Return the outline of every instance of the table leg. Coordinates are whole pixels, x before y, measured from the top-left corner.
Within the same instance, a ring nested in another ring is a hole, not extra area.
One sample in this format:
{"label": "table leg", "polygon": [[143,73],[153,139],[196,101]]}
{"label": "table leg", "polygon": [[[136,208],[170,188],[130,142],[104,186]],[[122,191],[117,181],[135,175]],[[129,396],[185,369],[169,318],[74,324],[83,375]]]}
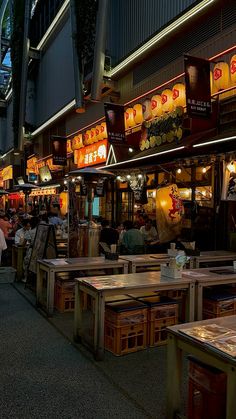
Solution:
{"label": "table leg", "polygon": [[197,320],[202,320],[202,313],[203,297],[203,289],[202,285],[198,283],[197,286],[197,294],[196,292],[197,296]]}
{"label": "table leg", "polygon": [[99,292],[97,301],[98,307],[98,314],[96,319],[97,323],[97,328],[96,339],[95,343],[96,347],[95,357],[98,361],[103,359],[104,357],[104,332],[105,312],[105,300],[102,294],[100,293]]}
{"label": "table leg", "polygon": [[127,263],[125,263],[123,267],[123,272],[124,274],[128,274],[129,268],[129,264]]}
{"label": "table leg", "polygon": [[226,415],[226,419],[231,419],[236,418],[236,397],[235,399],[236,392],[236,370],[234,367],[230,367],[228,372],[227,373],[227,402]]}
{"label": "table leg", "polygon": [[193,322],[195,318],[195,285],[193,284],[189,284],[188,295],[188,316],[189,322]]}
{"label": "table leg", "polygon": [[54,307],[54,297],[55,279],[55,271],[50,269],[48,270],[47,279],[47,303],[46,307],[48,315],[51,316],[53,315]]}
{"label": "table leg", "polygon": [[74,320],[74,341],[78,343],[82,342],[81,341],[82,335],[82,293],[80,289],[79,283],[76,283],[75,286],[75,301]]}
{"label": "table leg", "polygon": [[131,266],[132,272],[132,273],[136,273],[136,264],[134,263],[132,263],[132,268]]}
{"label": "table leg", "polygon": [[43,285],[42,287],[43,281],[43,270],[41,270],[39,264],[37,264],[37,269],[36,286],[36,305],[39,306],[42,300],[42,291]]}
{"label": "table leg", "polygon": [[180,412],[181,406],[181,396],[180,392],[181,384],[182,359],[182,351],[178,348],[177,344],[177,340],[174,336],[169,334],[168,336],[167,355],[167,412],[166,419],[174,419],[176,413]]}

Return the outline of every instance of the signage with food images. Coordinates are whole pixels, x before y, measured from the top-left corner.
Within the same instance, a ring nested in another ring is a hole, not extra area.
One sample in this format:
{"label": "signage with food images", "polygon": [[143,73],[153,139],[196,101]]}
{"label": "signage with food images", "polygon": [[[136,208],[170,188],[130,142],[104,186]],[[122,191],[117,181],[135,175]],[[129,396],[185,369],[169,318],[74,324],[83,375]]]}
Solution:
{"label": "signage with food images", "polygon": [[111,103],[105,103],[104,106],[106,123],[107,127],[108,140],[111,142],[124,142],[125,140],[125,130],[124,111],[124,107],[125,106]]}
{"label": "signage with food images", "polygon": [[76,165],[80,168],[105,163],[107,158],[107,148],[108,144],[107,140],[103,140],[98,142],[74,151],[74,161]]}

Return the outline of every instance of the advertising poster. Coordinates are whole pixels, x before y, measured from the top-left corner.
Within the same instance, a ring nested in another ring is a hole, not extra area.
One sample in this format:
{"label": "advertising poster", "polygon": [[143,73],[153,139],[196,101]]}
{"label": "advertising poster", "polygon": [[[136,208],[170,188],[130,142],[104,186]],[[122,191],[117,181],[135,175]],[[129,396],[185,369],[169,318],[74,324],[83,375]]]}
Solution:
{"label": "advertising poster", "polygon": [[124,111],[124,107],[125,106],[116,104],[110,103],[105,103],[104,106],[106,123],[107,127],[108,139],[111,143],[112,142],[120,143],[125,141],[125,132]]}
{"label": "advertising poster", "polygon": [[66,166],[67,162],[67,139],[63,137],[57,136],[52,136],[51,139],[51,147],[53,159],[53,165],[55,165]]}
{"label": "advertising poster", "polygon": [[210,116],[211,112],[211,101],[210,78],[210,65],[209,61],[201,58],[186,55],[184,58],[185,70],[186,99],[187,107],[187,112],[188,116],[193,117],[197,117],[206,118]]}

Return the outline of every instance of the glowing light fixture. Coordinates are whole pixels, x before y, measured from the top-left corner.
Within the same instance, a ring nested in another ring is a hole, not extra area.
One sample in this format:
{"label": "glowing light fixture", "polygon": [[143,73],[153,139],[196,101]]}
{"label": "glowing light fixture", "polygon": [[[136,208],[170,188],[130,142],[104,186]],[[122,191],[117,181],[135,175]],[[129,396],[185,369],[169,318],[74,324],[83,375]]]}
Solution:
{"label": "glowing light fixture", "polygon": [[129,147],[128,151],[131,153],[134,151],[133,148]]}
{"label": "glowing light fixture", "polygon": [[193,145],[193,148],[206,146],[209,145],[216,143],[218,143],[234,140],[236,139],[236,136],[230,136],[232,137],[227,137],[220,139],[209,141],[202,143]]}
{"label": "glowing light fixture", "polygon": [[179,174],[183,171],[182,170],[181,168],[178,168],[176,172]]}
{"label": "glowing light fixture", "polygon": [[207,168],[205,167],[202,168],[202,173],[206,173],[207,172]]}
{"label": "glowing light fixture", "polygon": [[126,176],[128,180],[131,178],[131,175],[128,175]]}

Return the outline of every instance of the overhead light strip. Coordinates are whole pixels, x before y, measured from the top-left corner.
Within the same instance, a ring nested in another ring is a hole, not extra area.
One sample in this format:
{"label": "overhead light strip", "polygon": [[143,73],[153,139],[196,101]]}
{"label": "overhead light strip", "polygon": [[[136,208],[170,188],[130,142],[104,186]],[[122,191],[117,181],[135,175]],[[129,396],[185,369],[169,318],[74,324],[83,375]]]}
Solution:
{"label": "overhead light strip", "polygon": [[227,141],[231,141],[236,139],[236,136],[230,136],[232,137],[227,137],[215,140],[209,141],[206,142],[193,145],[193,148],[201,147],[209,145],[216,143],[227,142]]}
{"label": "overhead light strip", "polygon": [[58,12],[47,30],[37,46],[36,49],[39,50],[44,46],[47,41],[49,37],[53,32],[56,28],[57,25],[68,7],[70,2],[70,0],[65,0],[65,1],[62,6]]}
{"label": "overhead light strip", "polygon": [[75,99],[72,101],[58,112],[52,117],[49,119],[43,124],[33,132],[32,133],[31,135],[34,136],[40,133],[46,128],[50,125],[55,121],[61,117],[64,113],[74,108],[76,103]]}
{"label": "overhead light strip", "polygon": [[112,77],[143,54],[147,52],[150,48],[176,29],[183,24],[188,20],[208,6],[216,0],[204,0],[197,5],[181,16],[161,31],[152,38],[124,60],[119,64],[111,70],[106,73],[106,77]]}
{"label": "overhead light strip", "polygon": [[7,152],[0,156],[0,158],[4,159],[2,158],[4,158],[9,154],[14,151],[14,148],[11,148],[11,149],[7,151]]}
{"label": "overhead light strip", "polygon": [[128,163],[132,163],[136,161],[140,161],[144,159],[152,158],[160,155],[172,153],[172,152],[181,150],[185,148],[185,146],[181,146],[170,150],[161,151],[147,156],[143,156],[136,158],[128,160],[123,161],[121,162],[115,163],[108,165],[107,165],[100,167],[100,169],[105,168],[110,168],[116,166],[122,165]]}

